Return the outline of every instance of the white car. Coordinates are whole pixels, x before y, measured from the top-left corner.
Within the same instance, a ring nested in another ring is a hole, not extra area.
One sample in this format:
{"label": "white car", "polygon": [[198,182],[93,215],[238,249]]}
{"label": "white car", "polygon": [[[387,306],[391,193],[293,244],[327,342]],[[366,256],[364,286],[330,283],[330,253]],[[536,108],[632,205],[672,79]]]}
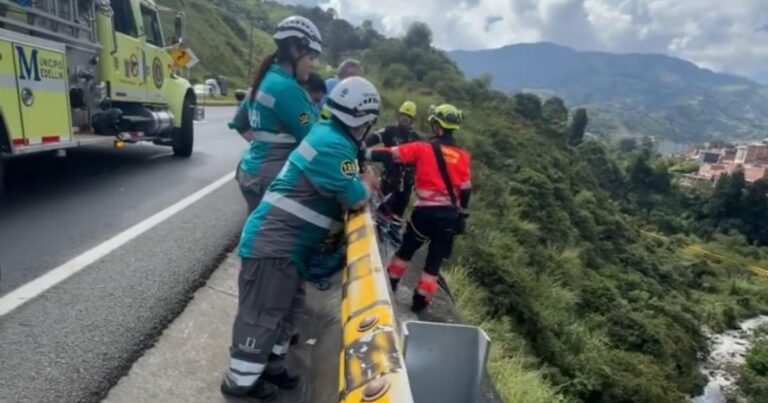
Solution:
{"label": "white car", "polygon": [[200,98],[206,97],[209,98],[214,98],[220,96],[220,93],[217,86],[215,86],[208,84],[197,84],[192,87],[197,97]]}

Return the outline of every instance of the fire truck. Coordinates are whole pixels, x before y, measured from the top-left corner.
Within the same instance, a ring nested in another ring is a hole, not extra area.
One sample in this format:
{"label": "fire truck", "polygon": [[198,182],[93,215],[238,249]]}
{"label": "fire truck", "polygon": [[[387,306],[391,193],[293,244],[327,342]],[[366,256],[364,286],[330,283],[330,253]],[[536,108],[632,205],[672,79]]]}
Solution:
{"label": "fire truck", "polygon": [[189,82],[179,75],[180,69],[187,66],[194,55],[183,47],[183,13],[175,14],[173,38],[167,42],[160,22],[160,12],[172,11],[159,6],[152,0],[0,0],[0,192],[2,188],[2,160],[31,153],[48,152],[65,155],[68,148],[111,141],[119,149],[125,144],[146,141],[159,145],[170,146],[177,157],[189,157],[193,151],[196,96]]}

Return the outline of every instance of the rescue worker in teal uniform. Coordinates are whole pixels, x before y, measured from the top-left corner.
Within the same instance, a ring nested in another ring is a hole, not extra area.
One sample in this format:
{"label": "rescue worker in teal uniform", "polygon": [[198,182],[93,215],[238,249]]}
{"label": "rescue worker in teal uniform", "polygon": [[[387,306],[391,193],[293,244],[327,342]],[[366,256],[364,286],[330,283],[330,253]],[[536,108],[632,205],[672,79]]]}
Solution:
{"label": "rescue worker in teal uniform", "polygon": [[242,103],[229,127],[235,129],[251,144],[244,154],[237,171],[237,180],[250,212],[255,209],[264,193],[285,162],[290,152],[294,150],[317,120],[319,112],[300,83],[308,79],[315,59],[322,51],[321,36],[316,26],[309,20],[300,16],[291,16],[279,23],[273,36],[277,46],[276,52],[266,57],[254,77],[251,93]]}
{"label": "rescue worker in teal uniform", "polygon": [[368,170],[361,175],[357,157],[362,141],[377,121],[380,108],[380,98],[375,87],[363,78],[353,77],[340,82],[328,98],[331,119],[317,123],[294,151],[263,197],[261,202],[245,223],[238,249],[242,264],[239,280],[239,306],[233,329],[229,368],[221,386],[223,393],[236,396],[249,396],[267,400],[275,397],[275,387],[289,389],[297,386],[300,378],[287,372],[283,360],[289,344],[282,329],[299,310],[295,308],[302,300],[305,277],[310,259],[330,232],[343,226],[345,210],[364,208],[372,189],[378,186],[376,177]]}

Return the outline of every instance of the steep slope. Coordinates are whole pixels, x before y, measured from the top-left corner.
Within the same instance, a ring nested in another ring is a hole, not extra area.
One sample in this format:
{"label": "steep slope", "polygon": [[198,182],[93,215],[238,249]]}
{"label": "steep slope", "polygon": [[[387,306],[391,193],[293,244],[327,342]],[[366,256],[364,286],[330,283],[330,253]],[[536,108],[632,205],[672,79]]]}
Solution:
{"label": "steep slope", "polygon": [[696,140],[714,137],[742,138],[763,136],[768,125],[768,97],[763,86],[741,77],[715,73],[683,60],[661,55],[629,54],[614,54],[598,52],[578,52],[566,47],[548,43],[510,45],[499,49],[472,51],[456,51],[448,53],[471,78],[490,73],[495,88],[505,91],[530,91],[556,94],[563,97],[572,105],[585,105],[605,111],[619,122],[604,118],[596,119],[591,129],[600,132],[624,131],[633,134],[647,134],[682,140]]}
{"label": "steep slope", "polygon": [[[186,12],[186,35],[185,42],[199,57],[201,63],[190,70],[191,78],[199,80],[208,74],[220,74],[228,77],[234,87],[243,87],[247,85],[247,77],[249,69],[247,64],[252,46],[254,63],[258,63],[261,57],[274,49],[271,35],[267,33],[281,18],[290,14],[292,8],[253,0],[158,0],[159,5]],[[173,26],[171,13],[161,14],[164,29],[169,32]],[[252,42],[248,37],[253,32]],[[166,38],[171,36],[166,31]]]}

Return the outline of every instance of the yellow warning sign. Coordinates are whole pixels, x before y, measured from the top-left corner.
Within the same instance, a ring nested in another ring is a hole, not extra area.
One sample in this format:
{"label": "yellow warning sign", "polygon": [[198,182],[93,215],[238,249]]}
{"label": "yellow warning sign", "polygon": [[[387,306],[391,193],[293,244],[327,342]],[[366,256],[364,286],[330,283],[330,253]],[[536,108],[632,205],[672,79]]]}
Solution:
{"label": "yellow warning sign", "polygon": [[191,67],[198,63],[199,60],[196,56],[190,49],[186,49],[179,47],[173,47],[169,52],[174,62],[174,67],[181,68],[187,67]]}

